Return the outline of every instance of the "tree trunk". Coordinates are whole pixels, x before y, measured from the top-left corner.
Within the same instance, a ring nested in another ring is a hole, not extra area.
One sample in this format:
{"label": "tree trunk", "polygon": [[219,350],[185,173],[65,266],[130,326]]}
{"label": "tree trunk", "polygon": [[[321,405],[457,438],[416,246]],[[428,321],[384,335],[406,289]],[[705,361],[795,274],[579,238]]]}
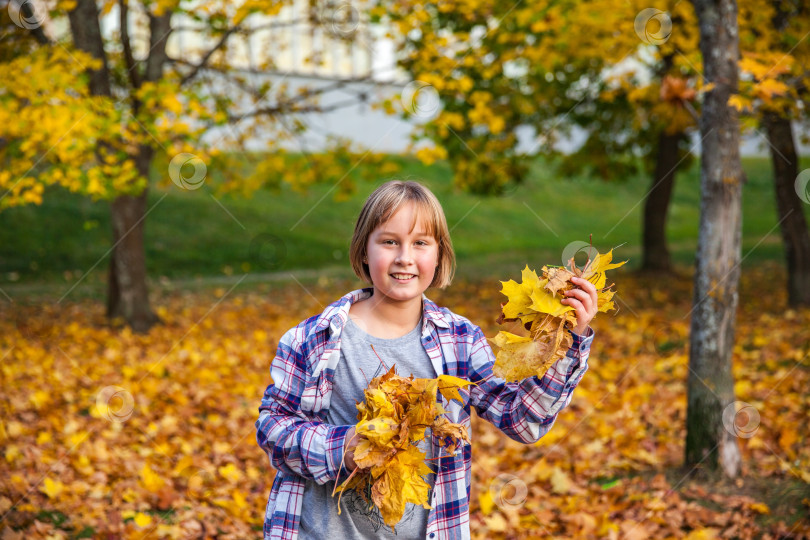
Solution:
{"label": "tree trunk", "polygon": [[[149,302],[146,280],[145,254],[143,240],[143,228],[146,215],[147,188],[139,196],[118,196],[111,204],[111,217],[113,233],[113,247],[110,263],[108,285],[107,316],[111,319],[120,317],[137,332],[145,332],[160,319],[152,312]],[[91,94],[112,97],[107,60],[99,23],[99,12],[94,0],[78,0],[75,8],[68,13],[74,44],[80,49],[88,52],[103,62],[99,70],[89,70]],[[136,166],[142,175],[147,175],[153,151],[141,148],[136,160]],[[160,43],[163,47],[160,52],[164,54],[166,34]]]}
{"label": "tree trunk", "polygon": [[693,0],[700,27],[700,44],[706,81],[715,84],[715,88],[706,94],[700,124],[703,145],[701,155],[701,207],[692,314],[690,324],[690,347],[685,459],[687,465],[696,466],[702,464],[714,472],[719,466],[727,477],[736,477],[740,470],[741,458],[733,424],[723,427],[724,411],[729,408],[733,422],[735,404],[731,360],[734,341],[741,254],[741,194],[745,179],[739,155],[740,130],[737,111],[727,105],[729,96],[738,91],[738,67],[739,51],[736,2],[732,0]]}
{"label": "tree trunk", "polygon": [[71,31],[74,44],[77,48],[90,54],[95,58],[101,60],[101,67],[96,70],[88,69],[88,74],[90,78],[90,90],[93,95],[111,96],[108,65],[98,18],[99,12],[94,0],[77,0],[76,7],[68,13]]}
{"label": "tree trunk", "polygon": [[[150,307],[146,277],[147,277],[143,234],[146,212],[148,187],[138,196],[118,196],[111,204],[111,215],[114,246],[111,257],[108,287],[107,315],[109,319],[121,318],[129,324],[135,332],[143,333],[160,320]],[[147,147],[142,147],[136,162],[140,175],[147,176],[153,152]]]}
{"label": "tree trunk", "polygon": [[798,172],[798,163],[792,131],[790,119],[773,112],[769,112],[764,114],[763,123],[770,145],[774,174],[774,182],[777,206],[787,265],[788,279],[787,287],[788,303],[792,308],[810,306],[810,236],[803,210],[803,204],[797,195],[794,185]]}
{"label": "tree trunk", "polygon": [[643,250],[641,271],[652,271],[658,273],[664,272],[668,273],[672,271],[670,255],[667,245],[666,234],[667,215],[677,170],[679,142],[683,138],[683,133],[668,134],[664,129],[659,135],[655,172],[652,180],[653,184],[648,193],[645,202],[643,222]]}
{"label": "tree trunk", "polygon": [[[151,309],[148,294],[143,231],[147,208],[148,186],[139,196],[120,196],[113,202],[111,210],[113,225],[114,248],[109,273],[107,314],[110,319],[121,317],[137,332],[146,332],[153,325],[161,321]],[[158,81],[162,76],[162,70],[167,58],[165,49],[171,27],[170,23],[171,13],[160,16],[150,15],[150,52],[147,56],[143,81]],[[147,179],[155,150],[147,145],[139,145],[135,161],[139,174]],[[141,76],[131,55],[128,32],[122,32],[123,48],[131,82],[135,88],[140,85]],[[126,28],[126,2],[121,5],[121,27]],[[140,105],[137,100],[132,100],[133,111],[136,115]]]}

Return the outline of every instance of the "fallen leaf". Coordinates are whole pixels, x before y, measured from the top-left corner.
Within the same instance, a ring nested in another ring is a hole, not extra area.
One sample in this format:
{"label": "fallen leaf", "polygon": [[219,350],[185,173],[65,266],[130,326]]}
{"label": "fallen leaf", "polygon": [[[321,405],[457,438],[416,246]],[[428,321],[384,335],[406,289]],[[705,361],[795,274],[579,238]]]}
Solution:
{"label": "fallen leaf", "polygon": [[65,487],[63,483],[58,480],[54,480],[47,476],[39,490],[46,495],[51,499],[55,499],[59,497],[63,492]]}
{"label": "fallen leaf", "polygon": [[550,479],[552,486],[552,492],[560,494],[565,494],[571,492],[572,483],[568,476],[560,468],[556,467],[552,471]]}

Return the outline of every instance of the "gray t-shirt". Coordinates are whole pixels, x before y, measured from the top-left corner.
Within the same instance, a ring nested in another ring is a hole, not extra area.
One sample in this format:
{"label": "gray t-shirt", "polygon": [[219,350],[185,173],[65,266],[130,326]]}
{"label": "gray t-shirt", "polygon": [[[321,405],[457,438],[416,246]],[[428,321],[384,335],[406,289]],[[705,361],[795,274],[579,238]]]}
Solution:
{"label": "gray t-shirt", "polygon": [[[434,379],[437,375],[421,342],[422,320],[406,335],[393,339],[384,339],[371,336],[349,319],[344,327],[341,337],[340,360],[334,374],[333,388],[327,420],[332,425],[357,424],[356,402],[364,402],[364,392],[370,380],[386,372],[379,358],[389,367],[395,364],[398,375]],[[391,538],[408,539],[425,537],[429,510],[408,503],[402,518],[395,526],[395,532],[385,524],[376,506],[367,504],[357,493],[350,491],[343,493],[340,502],[341,512],[338,516],[338,494],[332,497],[334,482],[319,485],[313,481],[308,481],[305,486],[300,527],[300,538],[313,539],[350,540],[375,538]],[[429,433],[419,446],[430,458]],[[435,475],[431,474],[426,479],[432,488],[435,482]],[[370,345],[374,346],[379,359]]]}

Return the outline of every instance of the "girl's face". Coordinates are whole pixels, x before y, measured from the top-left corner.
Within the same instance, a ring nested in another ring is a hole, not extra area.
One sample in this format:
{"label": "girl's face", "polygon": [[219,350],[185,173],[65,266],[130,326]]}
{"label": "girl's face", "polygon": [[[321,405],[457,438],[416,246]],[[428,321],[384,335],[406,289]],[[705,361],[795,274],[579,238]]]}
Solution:
{"label": "girl's face", "polygon": [[439,249],[437,240],[427,232],[421,220],[412,228],[416,214],[415,206],[411,201],[400,207],[388,221],[378,226],[369,237],[366,248],[369,271],[376,293],[381,293],[387,300],[395,302],[405,302],[417,299],[421,302],[421,295],[432,283],[439,259]]}

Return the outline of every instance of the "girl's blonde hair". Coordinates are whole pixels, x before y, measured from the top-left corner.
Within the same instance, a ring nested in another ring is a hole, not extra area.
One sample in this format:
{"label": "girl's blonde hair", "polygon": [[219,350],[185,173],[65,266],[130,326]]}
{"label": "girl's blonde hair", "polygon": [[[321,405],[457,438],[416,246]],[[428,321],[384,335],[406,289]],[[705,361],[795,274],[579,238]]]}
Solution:
{"label": "girl's blonde hair", "polygon": [[362,261],[367,256],[366,249],[369,237],[376,228],[387,221],[406,203],[413,202],[416,208],[414,228],[418,219],[423,219],[428,233],[437,241],[439,250],[438,259],[439,263],[430,287],[444,288],[451,283],[455,270],[455,257],[445,216],[441,205],[436,197],[426,186],[414,181],[405,181],[394,180],[385,183],[376,189],[367,199],[358,217],[350,246],[350,262],[355,273],[362,281],[372,283],[368,265]]}

